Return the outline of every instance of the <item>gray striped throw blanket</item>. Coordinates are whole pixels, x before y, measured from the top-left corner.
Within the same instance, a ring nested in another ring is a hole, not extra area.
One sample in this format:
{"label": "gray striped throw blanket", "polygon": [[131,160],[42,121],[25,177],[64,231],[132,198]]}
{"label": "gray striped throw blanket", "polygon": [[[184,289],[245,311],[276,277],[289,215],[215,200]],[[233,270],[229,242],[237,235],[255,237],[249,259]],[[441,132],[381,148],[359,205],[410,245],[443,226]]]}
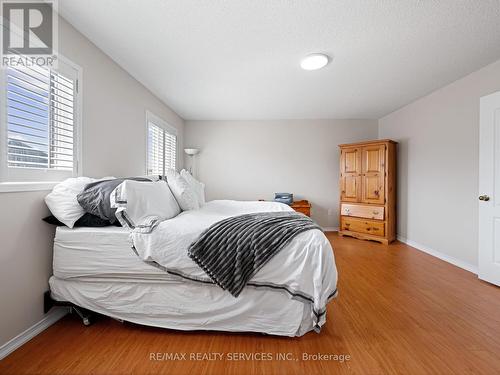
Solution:
{"label": "gray striped throw blanket", "polygon": [[213,281],[223,289],[229,291],[235,298],[239,295],[247,283],[256,273],[262,267],[297,235],[305,231],[321,228],[307,216],[294,212],[264,212],[262,213],[246,214],[225,219],[214,224],[204,231],[196,241],[191,244],[188,250],[188,254],[205,272]]}

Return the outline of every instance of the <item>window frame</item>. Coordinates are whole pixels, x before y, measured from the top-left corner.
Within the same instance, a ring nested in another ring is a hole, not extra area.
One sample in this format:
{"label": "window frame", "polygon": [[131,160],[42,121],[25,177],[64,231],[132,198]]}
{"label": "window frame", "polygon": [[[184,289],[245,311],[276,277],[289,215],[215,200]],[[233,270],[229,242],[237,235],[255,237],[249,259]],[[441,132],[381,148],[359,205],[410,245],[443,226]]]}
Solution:
{"label": "window frame", "polygon": [[[81,66],[62,55],[58,54],[59,61],[71,68],[75,70],[76,74],[75,112],[74,113],[75,118],[73,139],[74,146],[73,167],[73,171],[60,171],[48,168],[44,169],[32,168],[28,168],[12,172],[8,170],[8,148],[7,139],[8,129],[6,105],[7,105],[7,69],[1,69],[0,74],[0,78],[2,82],[2,90],[0,90],[0,193],[5,192],[33,191],[50,190],[59,182],[66,178],[80,176],[82,172],[82,125],[83,79],[83,70]],[[16,178],[11,178],[13,174]]]}
{"label": "window frame", "polygon": [[[149,110],[146,110],[145,119],[145,175],[148,176],[148,167],[149,145],[148,141],[149,135],[149,124],[151,123],[159,127],[164,131],[176,137],[175,148],[175,164],[177,170],[179,158],[179,142],[178,129],[174,126],[171,125],[166,121]],[[163,162],[165,163],[165,157],[164,155]],[[165,171],[165,166],[164,164],[163,168]],[[165,155],[165,150],[165,148],[163,151]]]}

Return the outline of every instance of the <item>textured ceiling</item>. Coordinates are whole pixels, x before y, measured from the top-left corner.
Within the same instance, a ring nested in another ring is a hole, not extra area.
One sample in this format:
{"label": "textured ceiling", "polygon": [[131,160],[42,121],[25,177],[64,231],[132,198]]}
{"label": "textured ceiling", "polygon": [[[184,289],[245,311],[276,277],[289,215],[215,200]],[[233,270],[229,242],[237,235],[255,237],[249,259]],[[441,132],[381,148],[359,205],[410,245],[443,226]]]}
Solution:
{"label": "textured ceiling", "polygon": [[[301,0],[198,0],[147,0],[61,0],[59,4],[61,15],[185,119],[241,119],[378,118],[434,90],[500,58],[500,1],[496,0]],[[312,52],[325,52],[334,58],[325,69],[317,71],[302,71],[299,65],[301,58]]]}

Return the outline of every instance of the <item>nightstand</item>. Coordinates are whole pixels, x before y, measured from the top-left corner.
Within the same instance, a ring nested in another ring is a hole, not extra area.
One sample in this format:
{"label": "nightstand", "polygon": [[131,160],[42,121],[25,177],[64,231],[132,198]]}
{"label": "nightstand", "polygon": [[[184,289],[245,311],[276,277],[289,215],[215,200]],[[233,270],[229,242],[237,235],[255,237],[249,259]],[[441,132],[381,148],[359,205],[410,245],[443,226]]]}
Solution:
{"label": "nightstand", "polygon": [[299,201],[294,201],[290,207],[294,209],[296,211],[304,214],[310,217],[311,204],[306,200],[301,200]]}

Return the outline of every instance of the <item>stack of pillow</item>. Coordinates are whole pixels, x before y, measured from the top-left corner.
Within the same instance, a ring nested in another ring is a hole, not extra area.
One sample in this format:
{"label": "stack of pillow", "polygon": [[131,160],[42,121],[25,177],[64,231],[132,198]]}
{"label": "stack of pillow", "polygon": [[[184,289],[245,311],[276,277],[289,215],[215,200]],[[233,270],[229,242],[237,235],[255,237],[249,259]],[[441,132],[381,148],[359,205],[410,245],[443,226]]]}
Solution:
{"label": "stack of pillow", "polygon": [[166,220],[175,217],[182,211],[198,209],[205,204],[204,184],[200,183],[188,172],[183,170],[179,173],[174,170],[168,170],[166,174],[166,181],[150,177],[120,178],[108,177],[100,179],[94,179],[86,177],[70,178],[56,185],[51,193],[46,196],[45,201],[53,216],[43,219],[51,224],[65,225],[71,228],[79,226],[101,227],[111,225],[121,225],[133,228],[137,225],[145,222]]}

